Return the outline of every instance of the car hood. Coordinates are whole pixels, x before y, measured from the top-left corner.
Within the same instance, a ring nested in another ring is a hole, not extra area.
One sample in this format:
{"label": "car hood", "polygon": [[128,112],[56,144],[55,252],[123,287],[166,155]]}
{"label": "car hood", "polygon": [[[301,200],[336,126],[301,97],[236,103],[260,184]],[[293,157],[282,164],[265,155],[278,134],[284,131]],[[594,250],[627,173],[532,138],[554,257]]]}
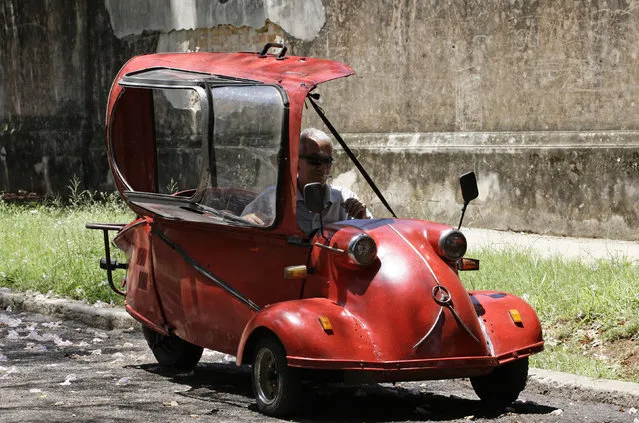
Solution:
{"label": "car hood", "polygon": [[[453,267],[441,259],[433,247],[433,241],[439,240],[439,234],[451,227],[421,220],[395,219],[350,220],[327,225],[326,232],[330,249],[320,248],[311,265],[321,271],[323,266],[330,282],[329,299],[342,306],[359,322],[366,328],[380,360],[397,360],[430,358],[483,356],[488,354],[484,337],[474,305]],[[372,237],[377,245],[377,258],[372,264],[362,267],[350,264],[343,253],[353,237],[363,232]],[[452,298],[452,307],[446,308],[435,301],[437,295],[443,288]],[[322,242],[321,234],[316,241]]]}

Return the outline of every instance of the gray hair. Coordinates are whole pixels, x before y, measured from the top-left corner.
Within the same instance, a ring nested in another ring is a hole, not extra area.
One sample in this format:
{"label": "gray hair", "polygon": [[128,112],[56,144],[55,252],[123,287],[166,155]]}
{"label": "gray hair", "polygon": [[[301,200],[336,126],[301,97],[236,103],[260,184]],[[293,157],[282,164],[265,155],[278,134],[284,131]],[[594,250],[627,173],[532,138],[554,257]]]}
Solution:
{"label": "gray hair", "polygon": [[305,144],[307,141],[324,142],[329,142],[332,146],[332,141],[328,135],[323,131],[319,129],[315,128],[306,128],[300,132],[300,150],[303,151],[305,150]]}

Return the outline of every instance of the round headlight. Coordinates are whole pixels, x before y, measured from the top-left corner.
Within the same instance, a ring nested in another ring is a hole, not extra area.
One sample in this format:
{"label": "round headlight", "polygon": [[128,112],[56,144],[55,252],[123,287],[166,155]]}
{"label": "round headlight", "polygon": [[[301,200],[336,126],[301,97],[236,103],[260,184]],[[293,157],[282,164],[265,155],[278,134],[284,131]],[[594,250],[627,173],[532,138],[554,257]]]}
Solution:
{"label": "round headlight", "polygon": [[377,252],[377,247],[375,242],[369,235],[361,233],[355,236],[349,241],[347,251],[348,255],[352,261],[362,266],[370,264],[375,260]]}
{"label": "round headlight", "polygon": [[449,260],[457,260],[463,257],[467,249],[467,242],[465,236],[460,231],[453,229],[442,233],[440,237],[438,245],[439,247],[439,254]]}

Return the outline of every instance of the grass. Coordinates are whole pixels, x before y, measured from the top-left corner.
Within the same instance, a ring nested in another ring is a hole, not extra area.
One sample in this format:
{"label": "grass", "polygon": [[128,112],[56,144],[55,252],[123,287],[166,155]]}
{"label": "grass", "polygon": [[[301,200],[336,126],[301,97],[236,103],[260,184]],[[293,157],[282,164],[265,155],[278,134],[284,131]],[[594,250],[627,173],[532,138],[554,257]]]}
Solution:
{"label": "grass", "polygon": [[[563,371],[588,376],[639,381],[639,289],[635,286],[639,280],[639,264],[617,257],[585,263],[554,258],[542,258],[531,251],[484,249],[470,252],[468,256],[481,259],[481,270],[477,272],[462,272],[461,277],[467,289],[491,289],[510,292],[522,297],[534,307],[540,317],[547,347],[543,353],[533,356],[531,364],[536,367]],[[98,195],[79,190],[76,179],[69,188],[71,194],[69,201],[53,200],[17,204],[0,200],[0,285],[19,291],[36,291],[94,303],[99,302],[122,304],[122,298],[111,291],[106,281],[106,272],[98,267],[99,258],[104,257],[102,231],[84,229],[86,222],[126,223],[134,217],[117,194]],[[124,272],[117,271],[114,278],[117,284]],[[127,261],[116,248],[111,250],[120,254],[118,260]]]}
{"label": "grass", "polygon": [[593,377],[639,381],[639,369],[634,369],[635,354],[639,353],[637,341],[639,336],[639,291],[636,286],[639,276],[639,264],[627,259],[618,257],[585,263],[577,260],[565,260],[559,257],[544,259],[531,251],[482,249],[468,255],[481,260],[481,270],[477,272],[462,272],[461,277],[468,289],[489,289],[505,291],[521,296],[536,310],[542,323],[546,345],[546,352],[533,356],[531,364],[536,367],[563,371]]}
{"label": "grass", "polygon": [[[0,200],[0,285],[18,291],[36,291],[94,303],[100,301],[108,303],[122,304],[122,298],[111,291],[106,280],[106,272],[99,268],[99,259],[105,257],[102,231],[85,229],[85,224],[89,222],[124,223],[131,221],[134,216],[115,193],[97,195],[79,190],[76,182],[69,201],[52,199],[41,202],[11,203]],[[115,272],[114,282],[118,285],[123,272]],[[123,255],[117,255],[118,260],[124,260]]]}

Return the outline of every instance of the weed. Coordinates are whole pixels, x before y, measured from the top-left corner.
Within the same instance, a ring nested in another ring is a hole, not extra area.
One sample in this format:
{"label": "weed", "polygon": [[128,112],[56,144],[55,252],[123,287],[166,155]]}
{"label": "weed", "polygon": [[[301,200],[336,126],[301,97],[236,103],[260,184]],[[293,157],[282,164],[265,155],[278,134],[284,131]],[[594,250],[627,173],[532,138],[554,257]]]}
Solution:
{"label": "weed", "polygon": [[167,184],[166,189],[168,194],[173,194],[179,191],[179,189],[178,182],[172,178],[171,177],[169,184]]}
{"label": "weed", "polygon": [[51,292],[66,297],[91,302],[100,301],[121,303],[121,297],[111,292],[106,282],[106,273],[97,265],[104,254],[101,232],[86,229],[85,224],[89,222],[108,222],[127,223],[135,217],[126,206],[117,193],[93,193],[79,188],[79,180],[75,177],[69,186],[70,198],[66,203],[58,198],[50,198],[40,202],[18,203],[0,201],[0,285],[22,291],[32,290],[44,293]]}
{"label": "weed", "polygon": [[79,206],[84,203],[90,201],[91,195],[88,190],[80,190],[80,181],[76,174],[74,174],[71,181],[71,184],[67,186],[69,193],[69,200],[71,204],[75,207]]}

